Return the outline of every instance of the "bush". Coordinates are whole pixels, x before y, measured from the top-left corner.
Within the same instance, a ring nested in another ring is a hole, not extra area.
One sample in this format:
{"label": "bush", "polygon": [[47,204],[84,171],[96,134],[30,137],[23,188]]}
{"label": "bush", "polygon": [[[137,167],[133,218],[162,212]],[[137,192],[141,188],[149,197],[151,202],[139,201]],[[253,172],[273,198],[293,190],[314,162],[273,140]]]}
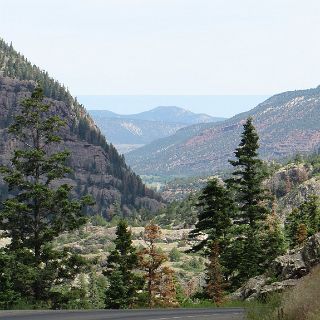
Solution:
{"label": "bush", "polygon": [[194,257],[193,257],[189,260],[184,262],[179,266],[183,269],[189,271],[202,271],[204,267],[203,259],[200,257],[198,258]]}
{"label": "bush", "polygon": [[180,261],[181,256],[181,252],[175,247],[169,252],[169,258],[171,262],[176,262]]}
{"label": "bush", "polygon": [[103,227],[108,225],[108,222],[107,221],[103,216],[99,215],[95,215],[93,216],[92,216],[90,220],[91,220],[92,225],[97,226],[99,226]]}

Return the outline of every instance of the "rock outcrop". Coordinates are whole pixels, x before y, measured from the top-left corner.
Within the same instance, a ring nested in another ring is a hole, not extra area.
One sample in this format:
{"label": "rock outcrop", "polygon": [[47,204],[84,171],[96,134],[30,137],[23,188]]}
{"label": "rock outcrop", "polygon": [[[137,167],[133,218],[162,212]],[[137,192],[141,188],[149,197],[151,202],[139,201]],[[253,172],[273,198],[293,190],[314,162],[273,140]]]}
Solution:
{"label": "rock outcrop", "polygon": [[286,254],[275,259],[265,274],[249,279],[246,284],[233,293],[230,297],[236,300],[251,300],[257,298],[263,298],[268,294],[274,292],[280,292],[296,285],[299,279],[307,275],[316,265],[320,264],[320,233],[318,233],[309,238],[303,247],[290,251]]}

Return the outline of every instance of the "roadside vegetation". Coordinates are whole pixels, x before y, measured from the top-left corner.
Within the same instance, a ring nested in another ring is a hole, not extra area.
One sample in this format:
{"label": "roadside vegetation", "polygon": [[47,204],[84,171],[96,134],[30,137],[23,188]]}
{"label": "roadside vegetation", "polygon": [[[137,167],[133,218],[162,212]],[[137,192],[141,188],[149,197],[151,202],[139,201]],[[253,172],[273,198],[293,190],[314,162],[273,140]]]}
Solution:
{"label": "roadside vegetation", "polygon": [[320,267],[316,267],[310,274],[301,279],[297,285],[293,290],[281,294],[275,294],[269,297],[264,303],[256,301],[246,305],[247,311],[247,319],[250,320],[320,320],[320,301],[319,297],[320,279]]}

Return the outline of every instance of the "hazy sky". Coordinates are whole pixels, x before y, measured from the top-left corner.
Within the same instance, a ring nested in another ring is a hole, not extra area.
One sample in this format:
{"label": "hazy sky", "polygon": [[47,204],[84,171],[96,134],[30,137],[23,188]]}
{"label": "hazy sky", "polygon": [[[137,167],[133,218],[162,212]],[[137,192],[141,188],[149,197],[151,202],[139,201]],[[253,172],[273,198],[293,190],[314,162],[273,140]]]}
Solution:
{"label": "hazy sky", "polygon": [[127,114],[136,113],[152,109],[158,106],[178,106],[197,113],[206,113],[218,117],[231,117],[240,112],[249,110],[256,106],[261,102],[268,98],[268,96],[254,95],[229,95],[225,96],[217,95],[177,95],[123,95],[97,96],[90,95],[86,96],[78,96],[78,100],[86,106],[88,110],[102,110],[106,109],[121,114]]}
{"label": "hazy sky", "polygon": [[67,85],[74,95],[268,95],[283,91],[317,86],[320,82],[320,43],[318,39],[320,32],[320,0],[268,0],[264,1],[250,0],[47,0],[0,0],[0,36],[12,44],[33,62]]}

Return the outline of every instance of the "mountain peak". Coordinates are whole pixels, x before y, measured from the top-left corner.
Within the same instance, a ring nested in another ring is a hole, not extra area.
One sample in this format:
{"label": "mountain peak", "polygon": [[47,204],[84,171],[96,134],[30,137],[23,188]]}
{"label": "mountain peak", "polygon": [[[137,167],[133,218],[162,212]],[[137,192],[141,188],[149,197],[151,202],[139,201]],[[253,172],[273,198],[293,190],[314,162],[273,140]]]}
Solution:
{"label": "mountain peak", "polygon": [[175,106],[159,106],[150,110],[150,112],[164,111],[171,112],[178,112],[185,113],[196,114],[188,110],[181,107]]}
{"label": "mountain peak", "polygon": [[155,108],[136,114],[126,116],[127,118],[143,120],[154,121],[159,121],[169,123],[178,123],[188,125],[206,122],[214,122],[219,121],[224,119],[222,118],[216,118],[206,114],[200,114],[194,113],[186,109],[176,106],[159,106]]}

